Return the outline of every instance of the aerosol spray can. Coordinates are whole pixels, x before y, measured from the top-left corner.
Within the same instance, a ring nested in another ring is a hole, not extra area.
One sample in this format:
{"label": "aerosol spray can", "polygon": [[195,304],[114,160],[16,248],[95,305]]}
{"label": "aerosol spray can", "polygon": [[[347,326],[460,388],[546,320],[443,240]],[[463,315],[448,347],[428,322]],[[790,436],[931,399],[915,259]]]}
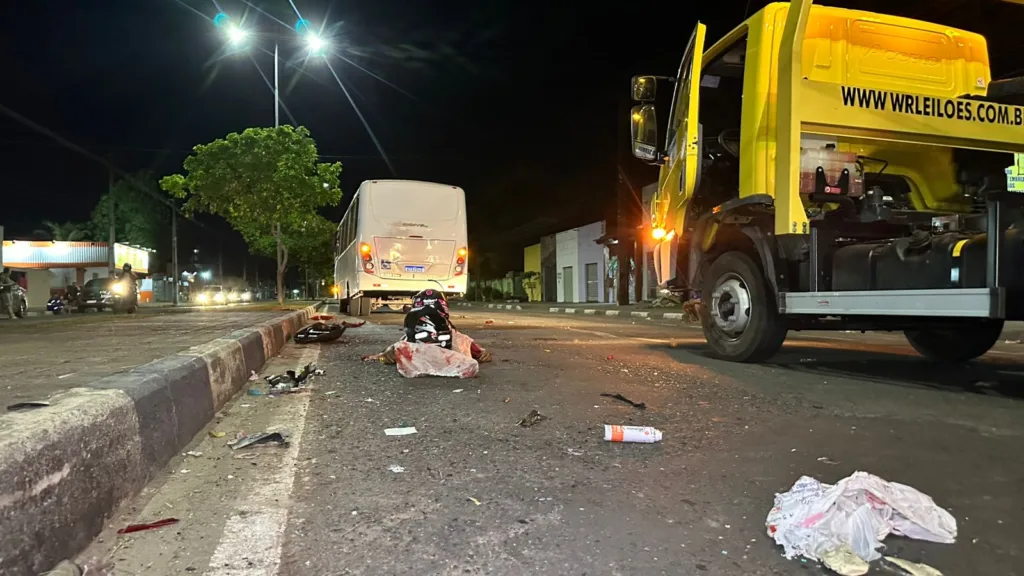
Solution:
{"label": "aerosol spray can", "polygon": [[605,433],[604,440],[614,442],[647,443],[654,443],[662,440],[662,432],[652,427],[631,426],[609,425],[605,425]]}

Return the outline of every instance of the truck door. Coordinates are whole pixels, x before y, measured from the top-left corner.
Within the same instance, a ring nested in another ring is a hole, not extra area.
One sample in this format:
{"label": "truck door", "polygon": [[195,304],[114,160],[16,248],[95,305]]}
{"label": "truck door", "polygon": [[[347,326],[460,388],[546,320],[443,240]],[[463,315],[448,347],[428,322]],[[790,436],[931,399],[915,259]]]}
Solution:
{"label": "truck door", "polygon": [[676,275],[678,244],[685,231],[683,225],[686,206],[697,186],[700,174],[700,129],[698,121],[699,103],[699,86],[706,27],[698,21],[679,69],[672,107],[669,115],[666,144],[669,160],[660,173],[658,192],[652,203],[653,228],[675,232],[655,246],[655,265],[659,283],[663,285]]}

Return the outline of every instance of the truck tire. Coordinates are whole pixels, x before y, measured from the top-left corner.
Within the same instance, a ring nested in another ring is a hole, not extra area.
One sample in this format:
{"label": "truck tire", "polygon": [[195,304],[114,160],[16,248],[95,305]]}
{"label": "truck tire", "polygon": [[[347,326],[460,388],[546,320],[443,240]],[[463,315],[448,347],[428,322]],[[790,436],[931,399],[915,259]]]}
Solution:
{"label": "truck tire", "polygon": [[779,314],[776,298],[771,292],[760,267],[747,255],[740,252],[728,252],[717,258],[711,265],[704,276],[701,298],[700,315],[705,338],[715,355],[723,359],[738,362],[761,362],[771,357],[781,348],[788,330]]}
{"label": "truck tire", "polygon": [[977,324],[967,324],[962,327],[954,328],[919,330],[906,330],[904,334],[913,348],[924,357],[938,362],[951,363],[962,363],[978,358],[990,350],[998,340],[1002,332],[1004,324],[1004,320],[987,320]]}

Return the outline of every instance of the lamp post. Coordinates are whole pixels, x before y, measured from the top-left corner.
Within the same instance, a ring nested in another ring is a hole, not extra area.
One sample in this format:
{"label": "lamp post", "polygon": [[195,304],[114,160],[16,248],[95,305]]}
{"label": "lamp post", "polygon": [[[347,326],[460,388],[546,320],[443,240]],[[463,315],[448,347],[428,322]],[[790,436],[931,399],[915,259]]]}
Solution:
{"label": "lamp post", "polygon": [[[279,117],[280,107],[279,82],[279,51],[278,42],[275,37],[273,54],[274,60],[274,79],[273,83],[274,103],[274,128],[280,127]],[[249,31],[230,22],[226,28],[228,42],[237,48],[244,49],[250,36]],[[274,230],[276,238],[276,258],[279,300],[282,304],[284,299],[283,282],[281,278],[281,264],[283,253],[280,222],[274,224]],[[305,43],[311,55],[324,56],[328,47],[328,42],[318,34],[308,31],[305,36]],[[308,25],[304,20],[300,20],[295,29],[304,28],[308,30]],[[226,16],[222,18],[218,15],[222,22]]]}
{"label": "lamp post", "polygon": [[[273,83],[274,105],[274,124],[275,128],[280,126],[279,118],[280,106],[279,81],[279,45],[278,40],[275,36],[273,53],[274,63],[274,78]],[[226,28],[227,39],[230,45],[240,49],[244,49],[250,37],[249,31],[237,25],[229,24]],[[310,32],[305,35],[305,43],[311,55],[324,56],[328,47],[328,42],[318,34]]]}

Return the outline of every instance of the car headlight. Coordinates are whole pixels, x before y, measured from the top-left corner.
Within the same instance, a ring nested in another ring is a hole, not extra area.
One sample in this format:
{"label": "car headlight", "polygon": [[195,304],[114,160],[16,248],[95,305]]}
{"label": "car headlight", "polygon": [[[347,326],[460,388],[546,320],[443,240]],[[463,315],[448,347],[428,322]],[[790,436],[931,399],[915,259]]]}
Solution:
{"label": "car headlight", "polygon": [[217,293],[214,298],[215,300],[219,302],[223,302],[225,299],[225,297],[223,293]]}
{"label": "car headlight", "polygon": [[202,293],[197,296],[197,301],[200,303],[206,303],[208,300],[208,296]]}
{"label": "car headlight", "polygon": [[250,292],[246,292],[242,294],[241,298],[243,301],[247,301],[251,300],[252,296]]}
{"label": "car headlight", "polygon": [[118,282],[114,283],[111,289],[114,294],[119,295],[125,295],[126,289],[124,283]]}

